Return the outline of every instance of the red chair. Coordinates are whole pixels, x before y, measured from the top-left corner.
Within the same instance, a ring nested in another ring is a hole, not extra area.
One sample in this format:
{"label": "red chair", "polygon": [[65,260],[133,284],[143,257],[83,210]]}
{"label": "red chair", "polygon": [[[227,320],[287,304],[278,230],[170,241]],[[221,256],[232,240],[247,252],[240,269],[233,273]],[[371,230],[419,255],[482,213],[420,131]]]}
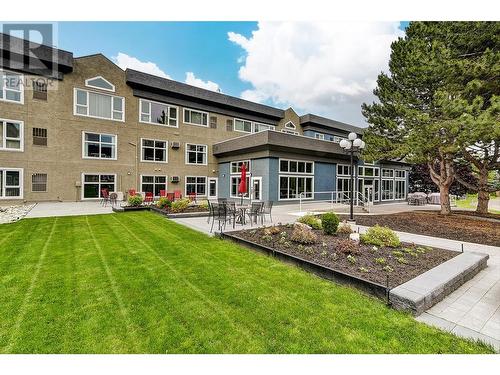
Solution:
{"label": "red chair", "polygon": [[108,202],[110,202],[109,192],[108,189],[101,189],[101,204],[105,206],[106,206]]}
{"label": "red chair", "polygon": [[167,193],[166,197],[167,197],[168,200],[172,202],[173,200],[174,202],[174,193]]}
{"label": "red chair", "polygon": [[160,197],[166,197],[166,190],[160,190]]}
{"label": "red chair", "polygon": [[152,192],[146,192],[145,195],[144,203],[147,204],[152,204],[154,200],[154,197]]}
{"label": "red chair", "polygon": [[180,190],[175,190],[174,193],[174,200],[177,200],[182,198],[182,195]]}

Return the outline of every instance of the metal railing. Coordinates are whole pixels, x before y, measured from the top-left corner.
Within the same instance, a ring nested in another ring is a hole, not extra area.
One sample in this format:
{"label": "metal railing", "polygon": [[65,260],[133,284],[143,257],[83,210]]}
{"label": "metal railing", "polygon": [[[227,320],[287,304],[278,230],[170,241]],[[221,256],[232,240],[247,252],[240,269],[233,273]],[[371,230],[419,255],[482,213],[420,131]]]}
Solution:
{"label": "metal railing", "polygon": [[[336,207],[334,206],[339,204],[350,205],[350,192],[342,191],[319,191],[321,192],[307,193],[303,192],[299,193],[299,211],[302,212],[303,204],[311,204],[324,202],[329,204],[332,209]],[[356,191],[354,193],[354,205],[363,207],[368,213],[370,211],[370,207],[373,203],[363,193]]]}

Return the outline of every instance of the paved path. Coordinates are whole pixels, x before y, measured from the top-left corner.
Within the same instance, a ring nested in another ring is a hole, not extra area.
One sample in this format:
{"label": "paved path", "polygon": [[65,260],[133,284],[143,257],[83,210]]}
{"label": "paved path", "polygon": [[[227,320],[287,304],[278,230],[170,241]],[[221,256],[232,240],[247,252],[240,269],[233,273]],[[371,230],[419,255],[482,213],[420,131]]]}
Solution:
{"label": "paved path", "polygon": [[26,216],[26,218],[52,217],[57,216],[69,216],[84,215],[105,214],[113,212],[111,206],[103,207],[99,202],[93,201],[84,201],[82,202],[45,202],[37,203]]}

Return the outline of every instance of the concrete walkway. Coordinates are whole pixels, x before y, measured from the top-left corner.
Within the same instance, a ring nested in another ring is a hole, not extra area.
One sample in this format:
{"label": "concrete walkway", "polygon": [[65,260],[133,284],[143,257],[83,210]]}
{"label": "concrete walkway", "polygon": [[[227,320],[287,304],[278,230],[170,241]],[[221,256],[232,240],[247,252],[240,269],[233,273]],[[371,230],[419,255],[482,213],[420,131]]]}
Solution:
{"label": "concrete walkway", "polygon": [[99,214],[105,214],[112,213],[112,209],[110,205],[103,207],[99,202],[93,201],[83,201],[81,202],[45,202],[37,203],[25,217],[28,218],[37,218],[44,217],[65,216],[90,215]]}

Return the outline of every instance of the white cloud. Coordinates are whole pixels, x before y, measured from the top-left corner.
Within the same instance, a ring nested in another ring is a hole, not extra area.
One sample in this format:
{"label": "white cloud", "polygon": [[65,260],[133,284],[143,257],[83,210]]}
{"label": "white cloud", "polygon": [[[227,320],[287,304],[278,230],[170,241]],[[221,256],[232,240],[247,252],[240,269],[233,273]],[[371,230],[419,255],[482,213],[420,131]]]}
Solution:
{"label": "white cloud", "polygon": [[143,62],[136,58],[121,52],[119,52],[117,56],[113,58],[117,64],[120,68],[124,69],[128,68],[136,70],[161,77],[170,79],[170,76],[160,69],[156,63],[150,62]]}
{"label": "white cloud", "polygon": [[397,23],[365,22],[322,22],[318,23],[260,22],[250,38],[232,32],[228,32],[228,39],[241,47],[246,55],[239,72],[239,78],[250,83],[254,87],[241,93],[242,98],[261,102],[269,101],[281,106],[291,106],[300,112],[310,112],[331,117],[338,120],[363,125],[364,121],[360,108],[362,102],[370,102],[374,100],[372,92],[376,84],[377,75],[382,71],[387,71],[390,52],[390,44],[399,36],[404,36]]}
{"label": "white cloud", "polygon": [[191,85],[205,89],[213,91],[220,92],[220,88],[218,84],[214,82],[209,80],[207,81],[203,81],[202,79],[196,78],[193,72],[186,72],[186,76],[185,83]]}

